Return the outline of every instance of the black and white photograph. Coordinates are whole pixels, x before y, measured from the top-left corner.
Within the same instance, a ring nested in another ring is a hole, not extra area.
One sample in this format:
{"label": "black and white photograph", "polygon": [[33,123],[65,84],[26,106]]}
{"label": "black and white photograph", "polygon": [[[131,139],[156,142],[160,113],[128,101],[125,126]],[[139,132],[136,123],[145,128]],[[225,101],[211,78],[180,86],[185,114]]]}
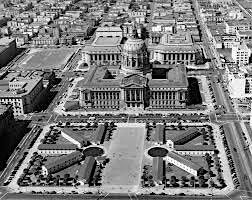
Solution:
{"label": "black and white photograph", "polygon": [[252,0],[0,0],[0,200],[175,200],[252,200]]}

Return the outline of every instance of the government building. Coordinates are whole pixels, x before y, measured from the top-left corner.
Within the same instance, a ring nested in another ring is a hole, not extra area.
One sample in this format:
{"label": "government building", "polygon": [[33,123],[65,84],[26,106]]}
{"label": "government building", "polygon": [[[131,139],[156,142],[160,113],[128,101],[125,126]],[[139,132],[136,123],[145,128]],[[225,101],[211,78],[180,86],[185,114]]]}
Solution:
{"label": "government building", "polygon": [[89,65],[89,70],[84,79],[77,83],[77,87],[79,91],[79,107],[86,110],[125,110],[130,109],[151,110],[155,110],[175,108],[184,108],[186,105],[186,100],[188,84],[186,70],[185,66],[177,63],[173,64],[150,64],[150,54],[144,41],[138,37],[136,33],[129,36],[124,44],[121,44],[122,36],[122,30],[118,27],[102,27],[97,29],[96,37],[91,44],[84,47],[83,52],[83,61]]}

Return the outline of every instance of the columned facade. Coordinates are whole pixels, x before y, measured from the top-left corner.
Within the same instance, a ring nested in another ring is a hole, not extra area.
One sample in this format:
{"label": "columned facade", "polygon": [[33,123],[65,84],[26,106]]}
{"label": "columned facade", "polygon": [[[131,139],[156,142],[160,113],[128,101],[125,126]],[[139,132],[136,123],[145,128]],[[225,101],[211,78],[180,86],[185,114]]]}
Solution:
{"label": "columned facade", "polygon": [[151,55],[151,57],[153,61],[157,61],[161,63],[162,64],[187,64],[185,65],[190,64],[196,63],[195,62],[196,53],[194,52],[168,52],[157,50],[159,51],[153,51]]}
{"label": "columned facade", "polygon": [[92,90],[80,90],[80,106],[86,109],[115,109],[115,110],[119,109],[120,105],[120,90],[118,89],[117,91],[107,90],[100,91]]}
{"label": "columned facade", "polygon": [[185,88],[178,90],[173,90],[165,88],[164,90],[157,89],[155,88],[151,88],[150,103],[150,108],[155,109],[162,109],[169,108],[173,107],[173,108],[177,107],[178,108],[182,108],[186,106],[186,98],[187,88]]}
{"label": "columned facade", "polygon": [[83,62],[88,64],[89,66],[92,65],[119,65],[121,62],[121,52],[116,52],[112,53],[108,52],[87,52],[83,53],[83,59],[82,57]]}

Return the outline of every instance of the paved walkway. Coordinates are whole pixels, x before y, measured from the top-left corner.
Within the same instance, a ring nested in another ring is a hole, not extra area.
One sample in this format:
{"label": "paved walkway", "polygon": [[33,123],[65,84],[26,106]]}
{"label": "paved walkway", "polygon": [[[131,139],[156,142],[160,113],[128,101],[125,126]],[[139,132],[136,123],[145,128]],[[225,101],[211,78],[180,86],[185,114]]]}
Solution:
{"label": "paved walkway", "polygon": [[114,132],[111,144],[108,151],[108,155],[110,162],[106,166],[103,172],[102,178],[102,182],[103,188],[106,192],[121,193],[136,192],[140,183],[142,167],[142,162],[144,147],[144,142],[146,130],[144,124],[134,123],[129,124],[117,124],[117,131]]}

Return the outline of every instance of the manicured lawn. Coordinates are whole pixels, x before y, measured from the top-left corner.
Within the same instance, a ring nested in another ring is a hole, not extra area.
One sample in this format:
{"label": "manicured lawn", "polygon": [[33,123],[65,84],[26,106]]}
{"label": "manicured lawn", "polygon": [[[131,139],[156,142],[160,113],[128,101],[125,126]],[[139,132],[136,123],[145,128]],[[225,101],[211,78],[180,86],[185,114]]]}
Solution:
{"label": "manicured lawn", "polygon": [[104,152],[102,148],[96,147],[89,147],[87,148],[83,151],[83,154],[86,156],[91,156],[95,157],[100,156],[103,154],[104,154]]}
{"label": "manicured lawn", "polygon": [[151,148],[148,152],[149,155],[153,157],[164,157],[168,154],[168,150],[164,148],[158,147],[153,147],[155,148]]}

